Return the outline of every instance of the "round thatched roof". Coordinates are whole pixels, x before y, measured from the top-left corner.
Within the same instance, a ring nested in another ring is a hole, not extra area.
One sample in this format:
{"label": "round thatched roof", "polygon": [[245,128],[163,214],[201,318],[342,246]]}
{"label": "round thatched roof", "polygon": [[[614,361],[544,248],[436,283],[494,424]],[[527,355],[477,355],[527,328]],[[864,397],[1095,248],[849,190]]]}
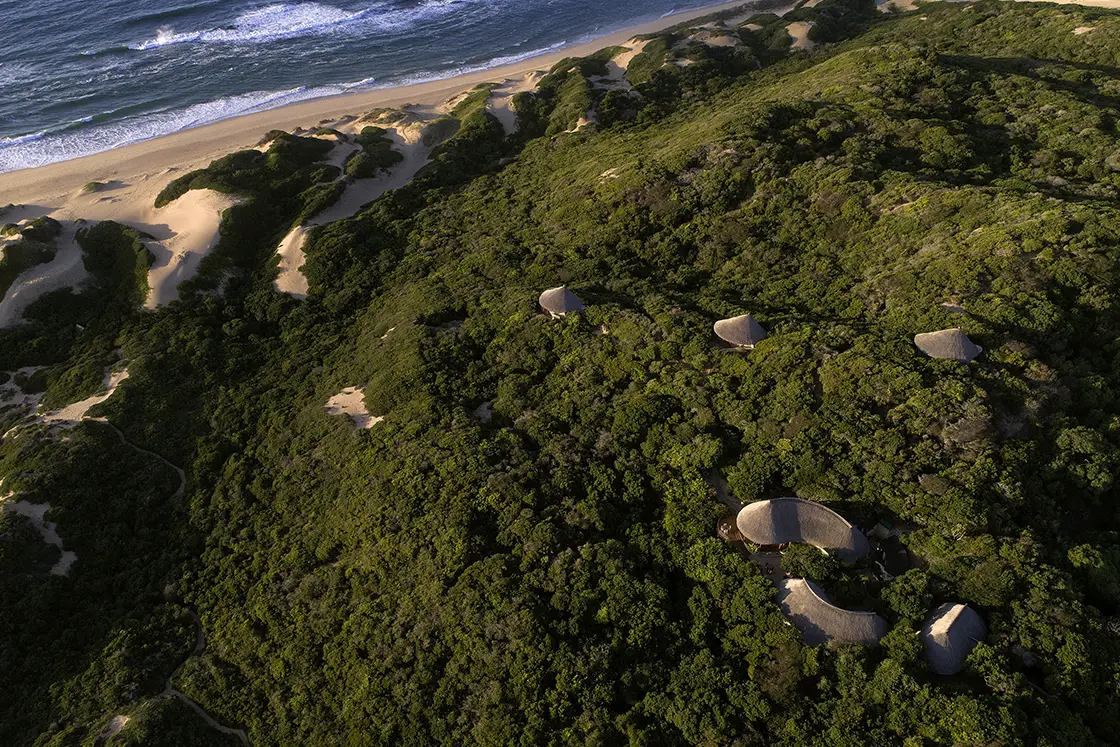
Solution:
{"label": "round thatched roof", "polygon": [[767,337],[767,332],[749,313],[731,318],[719,320],[713,326],[715,334],[722,340],[733,345],[747,347],[752,347]]}
{"label": "round thatched roof", "polygon": [[827,599],[821,589],[807,579],[784,579],[778,582],[778,601],[783,611],[801,634],[804,640],[811,645],[819,645],[834,640],[844,643],[867,645],[876,645],[887,631],[887,623],[883,618],[872,612],[846,610],[833,606]]}
{"label": "round thatched roof", "polygon": [[914,339],[914,343],[922,352],[931,357],[941,359],[955,360],[966,363],[974,359],[982,352],[982,348],[974,344],[965,334],[960,327],[932,332],[917,334]]}
{"label": "round thatched roof", "polygon": [[586,308],[583,302],[573,293],[564,286],[560,286],[545,291],[540,295],[539,304],[544,310],[554,315],[562,315],[582,310]]}
{"label": "round thatched roof", "polygon": [[851,562],[867,553],[870,548],[865,536],[840,515],[823,504],[798,498],[786,497],[748,504],[738,514],[736,523],[743,536],[753,543],[763,545],[772,545],[796,542],[809,544],[835,555],[844,562]]}
{"label": "round thatched roof", "polygon": [[965,660],[976,644],[986,636],[986,627],[980,615],[966,605],[958,603],[945,603],[936,609],[924,623],[921,632],[921,638],[925,648],[926,658],[932,671],[942,675],[952,675],[958,673],[963,668]]}

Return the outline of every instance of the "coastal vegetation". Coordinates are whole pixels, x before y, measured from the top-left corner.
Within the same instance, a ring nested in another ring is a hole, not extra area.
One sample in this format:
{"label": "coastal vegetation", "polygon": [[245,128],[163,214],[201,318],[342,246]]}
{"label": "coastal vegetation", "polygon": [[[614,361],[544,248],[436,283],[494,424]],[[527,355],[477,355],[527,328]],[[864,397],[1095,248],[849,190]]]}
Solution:
{"label": "coastal vegetation", "polygon": [[[94,284],[36,301],[22,327],[0,330],[0,370],[44,366],[12,381],[63,400],[87,391],[117,355],[129,361],[129,380],[64,438],[33,425],[0,442],[0,495],[52,505],[48,516],[78,558],[66,577],[43,572],[56,558],[21,515],[0,512],[0,683],[0,743],[18,745],[237,744],[167,692],[170,686],[253,744],[832,745],[1094,745],[1120,734],[1120,506],[1115,475],[1120,464],[1120,207],[1120,14],[1031,3],[924,4],[914,13],[882,14],[867,0],[826,0],[782,16],[763,13],[734,25],[734,47],[692,41],[692,25],[649,37],[613,91],[601,84],[619,50],[563,63],[514,101],[520,128],[510,137],[486,107],[490,87],[475,89],[426,129],[432,159],[413,181],[346,219],[316,228],[305,247],[306,300],[275,292],[275,246],[287,231],[338,198],[329,140],[270,132],[267,151],[239,151],[169,183],[157,206],[202,187],[245,197],[223,215],[220,240],[174,305],[141,313],[149,258],[139,233],[106,221],[78,236]],[[727,497],[744,503],[787,495],[827,503],[859,527],[897,526],[911,569],[887,575],[866,561],[848,568],[804,545],[787,551],[788,571],[816,581],[838,605],[879,613],[890,626],[879,646],[807,645],[782,615],[761,565],[714,534]],[[936,676],[922,657],[921,620],[944,601],[968,604],[989,629],[959,675]],[[913,344],[914,334],[960,326],[984,351],[969,364],[926,357]],[[769,333],[748,352],[718,345],[712,322],[749,312]],[[363,386],[368,413],[385,418],[367,430],[323,411],[329,396]],[[565,283],[588,308],[555,320],[536,308],[540,291]],[[788,51],[792,22],[810,22],[815,49]],[[385,134],[362,130],[362,156],[385,158]],[[116,716],[132,719],[119,733],[101,737]]]}

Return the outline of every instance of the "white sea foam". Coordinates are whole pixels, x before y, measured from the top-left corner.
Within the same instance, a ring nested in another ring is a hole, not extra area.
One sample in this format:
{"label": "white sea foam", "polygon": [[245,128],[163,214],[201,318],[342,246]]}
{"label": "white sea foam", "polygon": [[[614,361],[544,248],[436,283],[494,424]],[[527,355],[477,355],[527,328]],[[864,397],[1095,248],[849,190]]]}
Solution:
{"label": "white sea foam", "polygon": [[282,39],[319,35],[338,34],[358,35],[374,31],[397,31],[461,11],[461,4],[439,0],[430,0],[417,6],[405,9],[391,9],[386,3],[378,3],[366,9],[353,12],[314,2],[272,4],[241,14],[230,27],[177,32],[169,26],[161,27],[154,38],[135,44],[129,45],[130,49],[142,51],[178,44],[198,43],[213,44],[244,44],[265,43]]}
{"label": "white sea foam", "polygon": [[449,78],[515,63],[565,47],[566,42],[559,42],[549,46],[521,53],[499,57],[483,63],[459,65],[444,71],[411,75],[380,84],[369,78],[354,82],[312,87],[301,87],[280,91],[258,91],[198,104],[182,109],[168,109],[76,129],[72,128],[11,138],[0,138],[0,173],[74,159],[237,116],[254,113],[305,100],[357,91],[390,88]]}

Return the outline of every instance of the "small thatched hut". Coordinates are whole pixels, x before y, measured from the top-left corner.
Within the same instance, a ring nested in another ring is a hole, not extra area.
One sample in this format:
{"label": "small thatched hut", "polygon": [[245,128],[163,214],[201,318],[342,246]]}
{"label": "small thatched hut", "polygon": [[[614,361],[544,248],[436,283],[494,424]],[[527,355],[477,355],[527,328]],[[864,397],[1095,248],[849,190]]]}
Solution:
{"label": "small thatched hut", "polygon": [[866,537],[843,517],[823,504],[794,497],[786,497],[748,504],[737,514],[736,523],[742,535],[750,542],[760,545],[778,545],[796,542],[809,544],[836,556],[845,563],[850,563],[869,552],[870,548]]}
{"label": "small thatched hut", "polygon": [[554,318],[562,317],[569,313],[580,311],[586,308],[580,298],[564,286],[561,286],[544,291],[540,296],[539,303],[542,309],[547,312]]}
{"label": "small thatched hut", "polygon": [[778,601],[783,611],[808,644],[813,645],[823,644],[833,640],[843,643],[866,645],[876,645],[887,631],[887,623],[883,618],[872,612],[846,610],[833,606],[816,585],[805,579],[790,578],[778,582]]}
{"label": "small thatched hut", "polygon": [[932,332],[917,334],[914,339],[914,343],[922,352],[931,357],[940,359],[955,360],[966,363],[980,355],[982,348],[974,344],[960,327]]}
{"label": "small thatched hut", "polygon": [[977,643],[985,639],[987,629],[979,614],[966,605],[958,603],[945,603],[936,609],[924,623],[921,632],[921,638],[925,648],[926,658],[932,671],[942,675],[952,675],[960,672],[967,657]]}
{"label": "small thatched hut", "polygon": [[767,332],[749,313],[731,318],[720,320],[714,323],[713,328],[716,335],[726,343],[739,347],[751,349],[759,342],[767,337]]}

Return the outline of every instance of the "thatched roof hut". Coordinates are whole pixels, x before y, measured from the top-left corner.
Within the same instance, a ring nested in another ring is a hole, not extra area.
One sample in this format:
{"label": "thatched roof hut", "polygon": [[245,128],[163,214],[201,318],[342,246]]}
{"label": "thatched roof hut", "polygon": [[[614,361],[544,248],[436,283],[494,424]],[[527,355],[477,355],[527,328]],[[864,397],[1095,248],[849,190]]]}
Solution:
{"label": "thatched roof hut", "polygon": [[539,301],[540,307],[554,317],[562,317],[569,313],[580,311],[586,308],[581,299],[563,285],[544,291],[540,296]]}
{"label": "thatched roof hut", "polygon": [[932,332],[917,334],[914,339],[914,343],[922,352],[931,357],[940,359],[955,360],[966,363],[974,359],[982,352],[982,348],[974,344],[960,327]]}
{"label": "thatched roof hut", "polygon": [[833,640],[843,643],[866,645],[876,645],[887,631],[887,623],[883,618],[872,612],[846,610],[833,606],[827,599],[821,589],[806,579],[791,578],[778,581],[778,601],[783,611],[801,634],[806,643],[813,645],[823,644]]}
{"label": "thatched roof hut", "polygon": [[719,320],[713,326],[715,334],[723,341],[739,347],[752,348],[759,342],[767,337],[767,332],[749,313],[731,318]]}
{"label": "thatched roof hut", "polygon": [[960,672],[967,657],[977,643],[984,639],[987,631],[986,626],[979,614],[966,605],[959,603],[945,603],[936,609],[924,623],[921,632],[921,638],[925,648],[926,658],[932,671],[942,675],[952,675]]}
{"label": "thatched roof hut", "polygon": [[809,544],[836,556],[845,563],[850,563],[867,553],[870,548],[866,537],[843,517],[823,504],[794,497],[786,497],[748,504],[737,514],[736,523],[742,535],[750,542],[760,545],[776,545],[796,542]]}

